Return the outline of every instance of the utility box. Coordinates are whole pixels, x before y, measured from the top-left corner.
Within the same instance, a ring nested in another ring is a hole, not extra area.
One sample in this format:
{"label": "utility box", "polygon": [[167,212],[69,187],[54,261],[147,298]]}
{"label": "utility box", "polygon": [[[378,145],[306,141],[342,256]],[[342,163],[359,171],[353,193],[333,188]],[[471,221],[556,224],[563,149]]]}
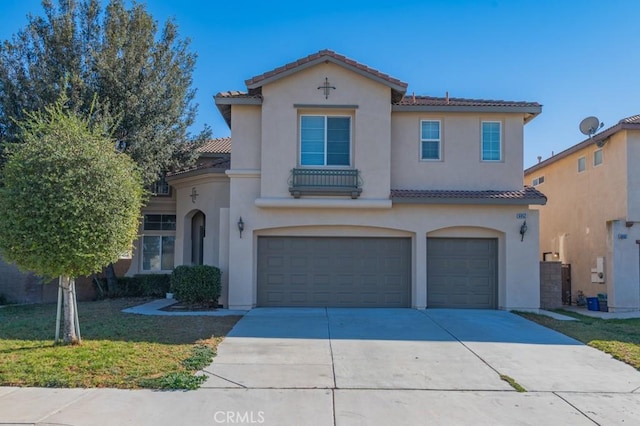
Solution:
{"label": "utility box", "polygon": [[596,268],[591,268],[591,282],[594,283],[604,283],[605,281],[604,268],[604,257],[597,257],[596,260]]}

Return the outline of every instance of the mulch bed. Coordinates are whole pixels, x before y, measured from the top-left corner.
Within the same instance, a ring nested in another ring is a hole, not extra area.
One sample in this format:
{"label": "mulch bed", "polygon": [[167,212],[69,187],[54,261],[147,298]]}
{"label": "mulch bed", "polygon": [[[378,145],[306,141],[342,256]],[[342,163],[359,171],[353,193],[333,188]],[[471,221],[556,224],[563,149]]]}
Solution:
{"label": "mulch bed", "polygon": [[221,308],[219,305],[211,303],[194,303],[190,304],[177,301],[175,303],[161,309],[162,311],[173,312],[181,312],[204,311],[215,311]]}

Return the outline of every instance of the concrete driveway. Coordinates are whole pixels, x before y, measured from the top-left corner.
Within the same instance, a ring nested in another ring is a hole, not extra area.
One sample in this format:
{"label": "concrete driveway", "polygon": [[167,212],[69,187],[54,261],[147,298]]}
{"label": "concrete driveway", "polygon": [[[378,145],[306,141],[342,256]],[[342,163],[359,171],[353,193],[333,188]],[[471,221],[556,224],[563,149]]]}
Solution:
{"label": "concrete driveway", "polygon": [[[205,372],[211,376],[205,387],[216,388],[289,392],[304,389],[321,399],[332,398],[333,410],[327,405],[313,413],[314,420],[324,419],[319,424],[379,424],[462,423],[581,424],[616,422],[640,423],[640,373],[631,367],[579,342],[507,312],[482,310],[340,309],[262,309],[253,309],[236,326],[220,346],[216,360]],[[528,393],[517,393],[500,375],[509,376],[526,389]]]}
{"label": "concrete driveway", "polygon": [[[0,388],[0,423],[91,425],[257,424],[274,425],[319,425],[512,424],[533,425],[562,424],[640,424],[640,372],[605,354],[508,312],[498,311],[379,309],[283,309],[253,309],[234,328],[220,346],[215,362],[202,373],[210,376],[203,388],[192,392],[127,391],[110,389],[34,389]],[[500,375],[509,376],[526,389],[526,393],[517,393]]]}

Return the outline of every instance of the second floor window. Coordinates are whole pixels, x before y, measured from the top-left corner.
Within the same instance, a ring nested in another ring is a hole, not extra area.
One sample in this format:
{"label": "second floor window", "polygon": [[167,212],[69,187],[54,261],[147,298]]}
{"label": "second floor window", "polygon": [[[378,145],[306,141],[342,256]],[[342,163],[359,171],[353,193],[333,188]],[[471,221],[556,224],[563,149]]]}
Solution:
{"label": "second floor window", "polygon": [[351,163],[351,117],[345,116],[301,115],[300,133],[301,137],[300,152],[300,166],[349,166]]}
{"label": "second floor window", "polygon": [[440,121],[430,120],[421,120],[421,160],[441,160],[441,142]]}
{"label": "second floor window", "polygon": [[502,161],[502,154],[501,150],[502,146],[501,133],[501,122],[488,122],[482,122],[482,129],[481,140],[482,144],[481,149],[481,157],[482,161]]}
{"label": "second floor window", "polygon": [[598,165],[602,164],[603,160],[603,154],[602,149],[597,149],[599,150],[594,151],[593,162],[594,166],[598,166]]}
{"label": "second floor window", "polygon": [[164,176],[162,176],[159,180],[152,184],[151,190],[154,195],[159,196],[165,196],[170,195],[170,187],[168,183],[166,181]]}
{"label": "second floor window", "polygon": [[582,172],[586,169],[586,159],[585,157],[582,157],[578,158],[578,171],[579,173]]}

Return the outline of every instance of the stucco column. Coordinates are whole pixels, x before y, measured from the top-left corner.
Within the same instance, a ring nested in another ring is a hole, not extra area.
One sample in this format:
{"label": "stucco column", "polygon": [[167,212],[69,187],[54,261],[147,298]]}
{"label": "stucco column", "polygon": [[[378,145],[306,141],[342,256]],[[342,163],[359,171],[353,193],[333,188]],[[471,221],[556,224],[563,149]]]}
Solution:
{"label": "stucco column", "polygon": [[609,240],[609,248],[606,259],[606,265],[604,269],[606,287],[602,290],[607,292],[609,312],[617,312],[637,311],[640,307],[640,253],[639,246],[636,242],[640,236],[640,231],[637,224],[628,226],[626,221],[616,220],[610,222]]}
{"label": "stucco column", "polygon": [[412,307],[416,309],[425,309],[427,305],[427,278],[426,261],[428,253],[427,252],[427,239],[425,234],[416,233],[414,237],[414,255],[412,260],[413,264],[412,281]]}
{"label": "stucco column", "polygon": [[218,242],[219,246],[218,255],[218,265],[221,272],[221,295],[218,302],[225,307],[229,306],[228,292],[229,280],[229,240],[230,236],[229,227],[229,208],[220,208],[219,235]]}
{"label": "stucco column", "polygon": [[253,253],[253,236],[252,232],[246,224],[241,238],[237,224],[238,218],[231,214],[229,220],[229,283],[228,287],[229,309],[234,309],[245,310],[252,309],[255,305],[255,301],[253,287],[253,266],[254,262]]}

